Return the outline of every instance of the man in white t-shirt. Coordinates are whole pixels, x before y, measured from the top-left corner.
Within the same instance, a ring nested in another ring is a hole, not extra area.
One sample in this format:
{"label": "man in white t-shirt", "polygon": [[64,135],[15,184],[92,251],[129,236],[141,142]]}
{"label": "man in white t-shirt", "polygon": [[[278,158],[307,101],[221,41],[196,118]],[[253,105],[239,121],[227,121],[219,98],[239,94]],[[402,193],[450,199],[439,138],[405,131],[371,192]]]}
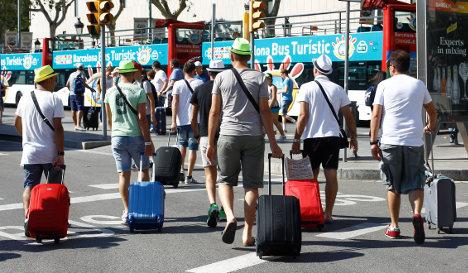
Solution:
{"label": "man in white t-shirt", "polygon": [[163,107],[164,105],[164,99],[161,95],[161,92],[166,89],[168,82],[167,76],[161,65],[159,61],[154,61],[152,65],[152,67],[155,73],[154,79],[152,81],[153,85],[154,85],[159,98],[157,104],[158,107]]}
{"label": "man in white t-shirt", "polygon": [[[47,178],[48,183],[61,183],[62,166],[64,165],[64,132],[61,121],[64,116],[63,105],[61,99],[52,92],[55,88],[57,75],[51,67],[48,65],[35,70],[35,79],[36,89],[30,93],[24,93],[19,103],[16,111],[15,126],[17,131],[22,137],[22,143],[23,151],[21,161],[24,171],[25,176],[23,198],[23,205],[26,217],[28,211],[31,191],[33,187],[39,184],[43,173]],[[36,98],[40,111],[36,107],[33,98]],[[45,116],[41,117],[40,112]]]}
{"label": "man in white t-shirt", "polygon": [[[410,67],[410,56],[407,52],[399,50],[393,52],[390,56],[389,70],[392,77],[383,81],[378,85],[373,105],[373,110],[371,122],[371,136],[370,141],[372,154],[375,159],[382,161],[381,166],[382,176],[387,187],[387,197],[391,223],[385,230],[385,235],[390,238],[397,238],[401,235],[398,223],[401,198],[401,194],[409,194],[409,198],[413,211],[414,240],[418,244],[424,243],[425,237],[423,220],[421,216],[421,210],[423,205],[425,177],[423,138],[423,133],[435,132],[437,112],[427,89],[423,82],[407,75]],[[427,126],[423,128],[423,107],[427,113],[429,118]],[[381,125],[382,135],[379,148],[378,132]]]}
{"label": "man in white t-shirt", "polygon": [[190,116],[192,109],[192,105],[190,102],[192,95],[194,89],[204,83],[202,81],[194,78],[195,74],[195,66],[193,62],[188,61],[184,66],[183,70],[185,78],[174,83],[172,94],[173,97],[172,102],[172,119],[171,132],[176,132],[177,128],[178,140],[178,144],[181,151],[182,159],[182,171],[184,168],[185,157],[187,148],[190,150],[188,171],[187,176],[185,179],[185,184],[199,183],[192,177],[193,170],[196,160],[196,155],[198,148],[198,142],[193,133]]}
{"label": "man in white t-shirt", "polygon": [[[332,223],[332,213],[338,189],[337,172],[338,167],[340,126],[333,113],[337,116],[340,111],[345,118],[350,134],[350,149],[357,152],[356,128],[354,119],[349,105],[350,101],[346,93],[342,87],[330,81],[328,77],[333,71],[331,59],[327,55],[322,55],[314,61],[314,69],[313,71],[315,80],[304,84],[301,87],[297,99],[300,103],[300,112],[297,123],[292,148],[293,153],[300,153],[300,142],[302,137],[303,143],[303,156],[309,156],[315,179],[318,177],[320,165],[323,167],[326,180],[325,193],[325,203],[326,203],[324,215],[325,223]],[[331,109],[323,93],[325,92],[334,109]],[[322,92],[320,87],[324,87]]]}

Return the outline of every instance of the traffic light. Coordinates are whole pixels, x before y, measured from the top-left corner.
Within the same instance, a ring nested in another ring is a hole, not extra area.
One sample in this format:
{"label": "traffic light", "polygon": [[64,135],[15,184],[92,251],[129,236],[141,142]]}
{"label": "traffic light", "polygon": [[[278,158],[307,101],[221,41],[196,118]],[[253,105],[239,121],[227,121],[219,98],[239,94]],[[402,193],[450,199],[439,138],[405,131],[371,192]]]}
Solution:
{"label": "traffic light", "polygon": [[114,5],[111,0],[96,0],[94,1],[87,1],[86,4],[89,12],[90,13],[86,14],[90,25],[87,26],[88,31],[91,36],[95,37],[99,37],[100,31],[100,25],[106,25],[110,24],[113,20],[113,16],[110,12]]}
{"label": "traffic light", "polygon": [[250,14],[251,18],[250,23],[250,31],[257,31],[257,30],[265,27],[265,24],[262,19],[266,16],[264,11],[266,7],[267,6],[265,1],[252,1],[250,7]]}
{"label": "traffic light", "polygon": [[91,25],[87,25],[88,33],[93,37],[99,37],[100,33],[99,16],[99,2],[101,1],[87,1],[86,3],[89,13],[86,14],[88,20],[90,24]]}

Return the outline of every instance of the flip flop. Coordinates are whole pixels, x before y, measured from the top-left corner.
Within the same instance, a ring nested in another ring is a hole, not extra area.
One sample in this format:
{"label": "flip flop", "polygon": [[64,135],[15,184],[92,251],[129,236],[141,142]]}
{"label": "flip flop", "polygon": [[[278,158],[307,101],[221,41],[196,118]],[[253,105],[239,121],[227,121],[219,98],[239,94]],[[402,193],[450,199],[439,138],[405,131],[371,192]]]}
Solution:
{"label": "flip flop", "polygon": [[237,228],[237,222],[238,221],[228,222],[223,232],[222,233],[222,241],[227,244],[231,244],[234,242],[236,230]]}
{"label": "flip flop", "polygon": [[246,247],[251,247],[256,245],[256,242],[255,237],[251,237],[251,240],[250,241],[246,243],[247,242],[243,242],[243,245]]}

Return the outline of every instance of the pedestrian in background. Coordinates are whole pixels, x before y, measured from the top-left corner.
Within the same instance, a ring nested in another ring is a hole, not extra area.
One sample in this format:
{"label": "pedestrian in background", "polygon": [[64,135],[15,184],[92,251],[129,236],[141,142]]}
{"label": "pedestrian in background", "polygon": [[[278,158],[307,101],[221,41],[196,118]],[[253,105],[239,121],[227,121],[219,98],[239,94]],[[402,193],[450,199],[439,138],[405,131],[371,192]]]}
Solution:
{"label": "pedestrian in background", "polygon": [[83,114],[84,108],[84,97],[86,88],[90,89],[93,93],[97,91],[95,90],[86,83],[84,69],[84,64],[77,64],[77,69],[75,72],[71,73],[65,86],[70,90],[69,102],[70,100],[70,106],[72,113],[72,117],[74,124],[74,129],[79,131],[83,131],[85,130],[82,125]]}
{"label": "pedestrian in background", "polygon": [[378,84],[385,79],[385,73],[379,70],[378,69],[369,81],[369,86],[366,91],[365,94],[365,105],[371,107],[371,110],[373,110],[373,104]]}
{"label": "pedestrian in background", "polygon": [[135,77],[139,77],[139,70],[133,61],[127,60],[120,62],[119,66],[120,82],[108,90],[105,97],[105,104],[109,127],[111,130],[111,146],[116,165],[116,168],[119,175],[119,190],[124,207],[121,218],[123,223],[126,223],[128,210],[128,189],[131,177],[131,170],[132,160],[137,164],[139,171],[139,181],[149,181],[149,156],[153,156],[154,148],[151,138],[146,117],[146,92],[138,85],[134,84]]}
{"label": "pedestrian in background", "polygon": [[[144,90],[146,94],[147,99],[146,106],[146,112],[148,123],[149,129],[150,127],[150,132],[153,131],[157,124],[156,123],[155,109],[156,107],[157,95],[156,90],[150,79],[148,78],[147,74],[148,73],[143,70],[140,76],[141,80],[141,86]],[[152,70],[148,71],[154,73],[154,71]]]}
{"label": "pedestrian in background", "polygon": [[209,77],[208,73],[204,70],[202,63],[200,61],[196,61],[194,62],[196,69],[196,73],[195,78],[200,80],[204,82],[204,83],[208,81],[209,81]]}
{"label": "pedestrian in background", "polygon": [[[327,55],[322,55],[313,62],[314,81],[303,84],[300,89],[297,100],[300,104],[300,112],[297,123],[292,148],[292,153],[300,153],[300,148],[301,138],[303,141],[303,156],[309,156],[315,179],[317,179],[322,164],[326,181],[325,192],[325,206],[324,217],[325,223],[329,223],[333,222],[332,213],[338,189],[337,173],[340,145],[340,125],[335,117],[340,112],[344,117],[350,133],[350,148],[357,152],[357,138],[355,122],[350,106],[351,102],[342,87],[332,82],[328,77],[333,72],[331,59]],[[329,100],[333,108],[329,106],[327,99]],[[321,87],[326,96],[322,92]]]}
{"label": "pedestrian in background", "polygon": [[[428,133],[435,132],[436,126],[437,112],[427,89],[423,82],[412,77],[407,74],[410,67],[410,56],[406,51],[396,50],[390,56],[390,63],[389,67],[391,78],[383,81],[378,85],[375,97],[371,123],[371,135],[370,140],[372,156],[377,160],[382,161],[380,169],[387,189],[387,199],[391,222],[385,230],[385,235],[390,238],[396,238],[400,237],[399,220],[401,194],[408,194],[413,213],[412,222],[414,229],[414,239],[417,244],[422,244],[425,240],[424,224],[421,214],[424,197],[424,187],[426,179],[425,175],[423,137],[424,132]],[[429,116],[428,123],[424,128],[422,120],[423,107]],[[382,130],[382,138],[378,140],[378,133],[380,126]]]}
{"label": "pedestrian in background", "polygon": [[22,146],[23,150],[21,160],[25,176],[23,196],[23,205],[25,216],[27,218],[31,192],[34,187],[39,184],[43,173],[47,179],[47,183],[61,183],[62,173],[62,167],[64,164],[64,131],[61,120],[64,116],[64,111],[62,101],[54,92],[57,81],[57,73],[55,73],[51,66],[47,65],[35,70],[34,80],[36,87],[34,91],[24,93],[18,104],[16,111],[15,126],[18,133],[22,138]]}
{"label": "pedestrian in background", "polygon": [[157,107],[164,107],[164,97],[161,95],[163,90],[167,89],[168,81],[167,76],[161,65],[159,61],[154,61],[152,65],[152,68],[155,73],[154,77],[151,81],[155,87],[156,91],[158,95]]}
{"label": "pedestrian in background", "polygon": [[[223,242],[230,244],[234,242],[237,225],[237,221],[234,214],[234,196],[233,187],[237,186],[239,173],[242,169],[244,194],[244,214],[245,220],[242,241],[245,246],[252,246],[256,243],[251,233],[255,219],[258,194],[258,189],[263,187],[264,153],[265,147],[264,132],[267,134],[273,156],[278,158],[283,155],[281,148],[277,145],[272,126],[271,114],[268,102],[268,88],[263,73],[250,69],[248,63],[251,57],[251,48],[249,42],[242,38],[237,38],[232,45],[230,57],[234,69],[221,72],[217,76],[214,82],[212,93],[212,105],[210,110],[207,154],[210,162],[214,162],[217,150],[219,171],[220,193],[220,198],[226,213],[227,223],[222,236]],[[221,122],[220,139],[216,142],[220,118]],[[240,79],[244,83],[248,90],[244,90],[241,86]],[[252,99],[250,100],[245,92],[250,92]]]}
{"label": "pedestrian in background", "polygon": [[282,121],[283,131],[287,133],[286,126],[286,122],[288,121],[292,123],[293,123],[297,122],[292,118],[287,115],[290,106],[293,100],[293,94],[294,84],[293,80],[289,77],[289,73],[287,69],[282,69],[281,72],[281,76],[283,80],[283,89],[277,92],[282,95],[281,96],[281,109]]}
{"label": "pedestrian in background", "polygon": [[284,131],[279,120],[279,115],[280,107],[278,101],[277,89],[276,85],[273,84],[273,78],[272,74],[268,73],[266,73],[266,81],[268,85],[269,97],[268,103],[272,114],[273,123],[276,128],[277,128],[279,133],[280,133],[280,137],[278,138],[278,142],[283,142],[286,140],[286,136]]}
{"label": "pedestrian in background", "polygon": [[6,86],[3,82],[3,79],[0,79],[0,125],[3,124],[3,120],[4,104],[4,98],[6,94]]}
{"label": "pedestrian in background", "polygon": [[187,147],[189,151],[187,176],[185,178],[185,184],[195,184],[199,182],[193,178],[192,173],[196,162],[198,146],[198,142],[193,133],[190,117],[192,110],[192,106],[190,103],[191,98],[195,88],[203,84],[202,81],[194,78],[195,74],[195,66],[193,62],[189,61],[184,64],[184,72],[185,78],[176,82],[175,82],[172,94],[173,98],[172,103],[172,117],[171,132],[177,132],[178,138],[178,144],[182,157],[182,171],[183,173]]}
{"label": "pedestrian in background", "polygon": [[[180,70],[180,64],[178,60],[177,59],[173,59],[172,61],[171,59],[171,67],[172,71],[170,76],[169,78],[169,82],[164,90],[161,92],[160,96],[164,101],[167,99],[167,103],[168,107],[171,107],[172,103],[172,92],[175,82],[184,78],[184,74],[182,70],[181,68]],[[163,102],[163,106],[166,104]]]}
{"label": "pedestrian in background", "polygon": [[[192,107],[191,120],[191,124],[195,138],[198,142],[205,175],[205,183],[210,205],[208,211],[207,225],[210,227],[216,227],[218,218],[221,219],[225,219],[225,214],[223,209],[219,207],[216,201],[216,190],[217,168],[217,157],[212,161],[209,160],[206,153],[208,145],[208,129],[209,113],[211,108],[212,98],[212,92],[214,81],[217,75],[225,69],[223,62],[220,60],[212,60],[207,70],[211,80],[195,88],[191,100]],[[219,135],[215,136],[217,141]],[[198,117],[200,118],[199,123],[198,122]]]}

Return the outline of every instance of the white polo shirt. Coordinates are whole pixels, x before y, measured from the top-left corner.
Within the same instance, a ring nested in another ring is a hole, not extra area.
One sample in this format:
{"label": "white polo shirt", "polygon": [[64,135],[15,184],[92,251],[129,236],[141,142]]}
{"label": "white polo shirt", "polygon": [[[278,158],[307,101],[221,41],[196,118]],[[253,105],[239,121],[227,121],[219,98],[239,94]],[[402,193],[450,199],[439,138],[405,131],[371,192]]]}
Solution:
{"label": "white polo shirt", "polygon": [[[330,108],[318,85],[313,81],[301,85],[296,101],[300,102],[304,102],[308,103],[309,117],[306,126],[302,135],[302,139],[340,136],[340,129],[338,124],[332,113]],[[349,105],[350,101],[346,93],[342,87],[332,82],[325,75],[320,75],[315,78],[316,81],[320,82],[332,105],[336,114],[338,115],[340,108]]]}

